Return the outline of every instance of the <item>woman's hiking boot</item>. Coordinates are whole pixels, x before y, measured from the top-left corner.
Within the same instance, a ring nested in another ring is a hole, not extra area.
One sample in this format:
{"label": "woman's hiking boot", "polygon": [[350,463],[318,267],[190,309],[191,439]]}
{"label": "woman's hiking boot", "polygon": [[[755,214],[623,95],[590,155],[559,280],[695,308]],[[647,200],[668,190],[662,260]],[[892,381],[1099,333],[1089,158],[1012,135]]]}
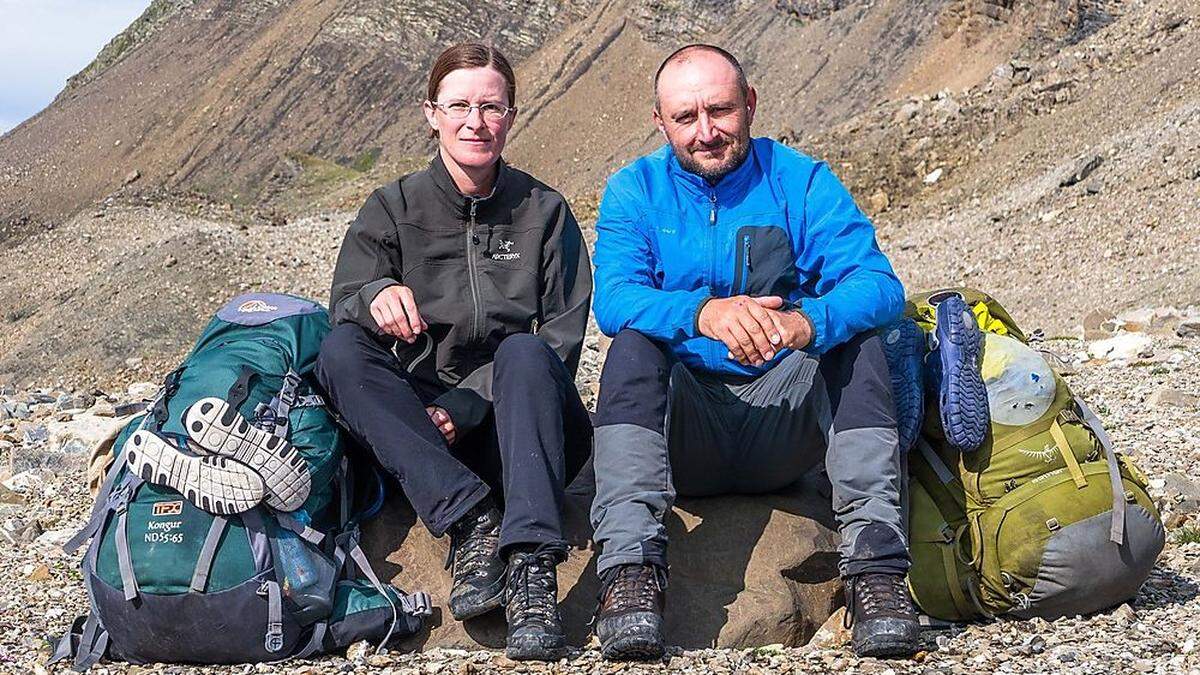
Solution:
{"label": "woman's hiking boot", "polygon": [[311,487],[311,477],[306,463],[300,453],[286,440],[250,424],[225,400],[215,397],[207,397],[198,400],[186,409],[184,417],[188,434],[203,450],[232,459],[256,471],[265,485],[267,505],[279,511],[289,512],[298,509],[308,497]]}
{"label": "woman's hiking boot", "polygon": [[596,625],[596,632],[600,642],[602,656],[607,659],[621,661],[662,659],[665,653],[665,645],[662,633],[662,615],[665,603],[666,571],[657,566],[648,564],[626,564],[607,570],[603,576]]}
{"label": "woman's hiking boot", "polygon": [[860,657],[887,657],[910,656],[917,652],[919,644],[919,623],[915,608],[909,595],[903,574],[885,573],[866,573],[846,579],[847,605],[845,626],[853,628],[851,642],[856,655]]}
{"label": "woman's hiking boot", "polygon": [[507,625],[506,656],[514,660],[554,661],[566,655],[567,647],[558,607],[556,566],[566,558],[566,548],[561,544],[542,544],[531,550],[517,550],[510,555],[504,593],[504,600]]}
{"label": "woman's hiking boot", "polygon": [[924,332],[912,319],[905,317],[879,330],[883,343],[884,354],[888,363],[892,392],[897,415],[897,427],[899,439],[899,448],[902,453],[908,452],[914,446],[919,435],[924,415],[924,360],[926,352],[926,337]]}
{"label": "woman's hiking boot", "polygon": [[450,547],[446,568],[452,570],[453,583],[448,604],[453,617],[460,621],[479,616],[501,606],[504,587],[505,565],[499,554],[499,534],[502,516],[490,498],[483,500],[455,522],[449,529]]}
{"label": "woman's hiking boot", "polygon": [[150,431],[138,430],[128,438],[122,449],[128,469],[148,483],[172,488],[197,507],[208,513],[223,515],[242,513],[259,504],[264,499],[264,483],[255,471],[237,462],[221,457],[189,455],[177,449],[170,443]]}
{"label": "woman's hiking boot", "polygon": [[940,416],[945,436],[950,445],[961,452],[973,452],[983,445],[989,425],[989,413],[987,393],[981,372],[984,337],[972,313],[960,295],[950,295],[936,305],[936,325],[931,342],[931,380],[937,392]]}

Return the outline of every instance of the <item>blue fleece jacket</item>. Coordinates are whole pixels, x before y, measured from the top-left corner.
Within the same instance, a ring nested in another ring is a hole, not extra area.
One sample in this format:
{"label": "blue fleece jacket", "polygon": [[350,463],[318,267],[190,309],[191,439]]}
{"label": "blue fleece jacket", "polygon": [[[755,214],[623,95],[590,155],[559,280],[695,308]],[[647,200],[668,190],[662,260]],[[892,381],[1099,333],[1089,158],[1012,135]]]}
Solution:
{"label": "blue fleece jacket", "polygon": [[710,297],[777,295],[799,306],[812,322],[815,337],[805,351],[818,355],[859,333],[884,325],[902,314],[905,293],[890,263],[878,247],[873,226],[828,166],[768,138],[755,138],[744,164],[712,186],[697,175],[684,171],[667,145],[623,168],[608,180],[596,227],[594,312],[601,330],[609,336],[629,327],[668,344],[687,367],[719,374],[758,375],[788,355],[786,349],[761,367],[742,366],[730,357],[723,343],[700,335],[696,321],[700,307]]}

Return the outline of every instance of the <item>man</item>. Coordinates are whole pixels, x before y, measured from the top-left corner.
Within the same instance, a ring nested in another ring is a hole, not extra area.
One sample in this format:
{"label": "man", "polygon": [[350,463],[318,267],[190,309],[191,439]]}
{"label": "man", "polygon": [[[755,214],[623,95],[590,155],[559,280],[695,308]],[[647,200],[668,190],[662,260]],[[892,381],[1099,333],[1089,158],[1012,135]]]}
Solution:
{"label": "man", "polygon": [[601,378],[594,448],[597,491],[591,515],[601,553],[597,568],[603,583],[596,629],[606,658],[659,658],[665,651],[660,627],[667,573],[665,518],[677,493],[691,496],[774,491],[795,482],[823,459],[832,484],[855,652],[865,656],[908,655],[917,649],[918,622],[904,582],[909,560],[900,503],[902,480],[896,418],[882,342],[874,330],[900,317],[904,289],[876,243],[873,227],[828,167],[769,139],[749,137],[757,99],[735,57],[714,46],[690,44],[667,58],[656,75],[653,118],[668,145],[620,170],[608,182],[597,222],[595,312],[601,331],[614,337]]}

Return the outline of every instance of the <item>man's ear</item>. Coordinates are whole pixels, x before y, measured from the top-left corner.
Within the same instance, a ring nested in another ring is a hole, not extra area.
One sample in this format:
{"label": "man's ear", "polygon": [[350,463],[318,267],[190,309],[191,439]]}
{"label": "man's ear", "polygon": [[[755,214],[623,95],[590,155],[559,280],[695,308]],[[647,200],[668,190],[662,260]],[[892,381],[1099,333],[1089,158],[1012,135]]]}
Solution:
{"label": "man's ear", "polygon": [[658,129],[665,140],[669,142],[664,122],[656,105],[652,110],[652,118],[655,125]]}
{"label": "man's ear", "polygon": [[746,105],[748,112],[748,124],[752,124],[756,110],[757,100],[757,95],[756,90],[752,87],[748,87],[746,97]]}

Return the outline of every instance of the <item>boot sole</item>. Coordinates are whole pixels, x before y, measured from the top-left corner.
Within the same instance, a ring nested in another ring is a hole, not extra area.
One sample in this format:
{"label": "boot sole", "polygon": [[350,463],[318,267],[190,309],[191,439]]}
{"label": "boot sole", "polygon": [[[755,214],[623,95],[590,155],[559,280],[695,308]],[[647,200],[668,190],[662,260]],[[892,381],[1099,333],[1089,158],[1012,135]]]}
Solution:
{"label": "boot sole", "polygon": [[209,513],[224,515],[241,513],[252,508],[263,500],[265,490],[262,479],[251,469],[221,457],[198,457],[184,454],[155,434],[142,430],[134,433],[123,446],[128,469],[149,483],[172,488],[197,507]]}
{"label": "boot sole", "polygon": [[989,415],[987,395],[980,368],[983,343],[983,335],[965,303],[959,297],[950,297],[938,305],[935,334],[942,375],[939,382],[939,412],[945,436],[950,445],[961,452],[973,452],[983,445],[989,423]]}
{"label": "boot sole", "polygon": [[601,646],[601,654],[605,659],[617,661],[652,661],[662,659],[666,652],[665,644],[658,635],[658,631],[643,622],[625,627],[607,640],[603,640]]}
{"label": "boot sole", "polygon": [[918,651],[917,645],[910,641],[903,639],[891,638],[889,639],[871,639],[865,640],[860,644],[853,645],[855,654],[859,657],[883,658],[892,657],[910,657]]}
{"label": "boot sole", "polygon": [[539,644],[511,645],[506,646],[505,655],[510,659],[517,661],[556,661],[564,657],[569,653],[564,639],[564,644],[560,646],[546,647]]}
{"label": "boot sole", "polygon": [[449,603],[450,611],[453,618],[459,621],[463,621],[475,618],[491,612],[501,607],[503,603],[504,579],[502,576],[498,583],[498,587],[495,594],[474,605],[468,605],[465,610],[461,610],[457,611],[453,602]]}
{"label": "boot sole", "polygon": [[230,458],[249,467],[258,473],[265,485],[267,505],[279,511],[294,511],[304,503],[311,489],[311,478],[304,460],[298,451],[285,440],[251,425],[227,401],[214,397],[207,397],[194,402],[185,413],[186,428],[192,439],[203,448],[215,454]]}
{"label": "boot sole", "polygon": [[920,327],[911,319],[905,318],[882,331],[885,356],[888,362],[891,385],[897,416],[900,452],[908,452],[915,445],[921,426],[924,414],[923,353],[926,337]]}

